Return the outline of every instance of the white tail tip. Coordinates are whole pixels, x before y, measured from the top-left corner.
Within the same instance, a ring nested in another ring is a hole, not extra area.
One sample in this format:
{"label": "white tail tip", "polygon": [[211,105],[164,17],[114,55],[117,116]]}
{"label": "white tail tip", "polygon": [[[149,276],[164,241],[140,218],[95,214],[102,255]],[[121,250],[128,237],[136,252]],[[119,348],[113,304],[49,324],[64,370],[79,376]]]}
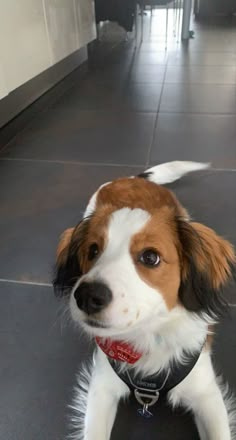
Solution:
{"label": "white tail tip", "polygon": [[209,168],[211,164],[209,163],[205,163],[190,161],[174,161],[162,164],[150,168],[143,173],[143,177],[146,177],[148,180],[158,184],[165,184],[173,182],[177,180],[186,174],[192,172]]}

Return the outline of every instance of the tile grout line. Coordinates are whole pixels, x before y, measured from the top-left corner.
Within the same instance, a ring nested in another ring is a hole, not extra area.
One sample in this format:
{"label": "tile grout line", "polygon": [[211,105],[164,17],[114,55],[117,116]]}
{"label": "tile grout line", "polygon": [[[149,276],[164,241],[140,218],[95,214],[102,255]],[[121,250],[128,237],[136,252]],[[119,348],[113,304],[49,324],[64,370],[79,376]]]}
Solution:
{"label": "tile grout line", "polygon": [[145,167],[146,169],[149,165],[151,153],[152,150],[155,137],[155,135],[158,123],[159,115],[161,104],[161,102],[164,90],[165,85],[165,81],[167,73],[168,64],[169,54],[167,54],[167,61],[166,63],[164,72],[162,85],[160,95],[159,100],[156,117],[154,125],[152,138],[150,144],[150,146],[148,150],[146,164],[145,163]]}
{"label": "tile grout line", "polygon": [[226,83],[210,82],[199,82],[181,81],[166,81],[165,84],[170,85],[174,85],[197,86],[218,86],[234,86],[233,88],[235,88],[235,82]]}
{"label": "tile grout line", "polygon": [[187,111],[179,110],[181,111],[170,110],[172,111],[167,110],[163,110],[159,113],[162,114],[167,115],[171,114],[176,115],[182,115],[189,116],[187,115],[196,116],[194,115],[198,116],[201,115],[205,117],[206,116],[212,117],[221,116],[221,117],[236,116],[236,112],[230,113],[232,112],[223,113],[225,112],[212,112],[194,111]]}
{"label": "tile grout line", "polygon": [[224,172],[224,171],[235,172],[236,170],[236,169],[232,168],[227,168],[229,169],[225,168],[208,168],[213,171]]}
{"label": "tile grout line", "polygon": [[[4,157],[0,157],[0,162],[3,161],[9,161],[30,162],[28,163],[35,162],[53,164],[73,165],[78,166],[86,166],[109,167],[118,167],[139,168],[143,168],[143,164],[136,164],[118,163],[88,162],[72,161],[54,160],[44,159],[22,158],[18,157],[12,158]],[[211,167],[210,169],[211,171],[226,172],[236,172],[236,168],[219,168]],[[146,167],[150,164],[146,162]],[[161,162],[161,163],[157,163],[157,165],[162,163],[166,162]],[[158,119],[157,117],[155,121]]]}
{"label": "tile grout line", "polygon": [[121,164],[116,163],[90,162],[70,161],[44,159],[23,158],[18,157],[12,158],[4,157],[0,157],[0,161],[16,161],[29,162],[33,162],[59,164],[77,165],[82,166],[109,166],[122,167],[139,168],[143,168],[143,164],[135,164],[119,163]]}
{"label": "tile grout line", "polygon": [[48,287],[52,287],[52,283],[35,282],[31,281],[26,281],[16,280],[0,278],[0,283],[6,283],[13,284],[24,285],[35,286]]}
{"label": "tile grout line", "polygon": [[[213,116],[226,116],[224,117],[232,116],[236,117],[236,112],[227,112],[225,113],[221,111],[222,112],[218,112],[200,111],[195,111],[187,110],[183,111],[175,110],[171,109],[173,110],[163,110],[159,113],[161,114],[170,115],[168,114],[177,115],[187,115],[185,116],[192,115]],[[176,85],[178,85],[177,83]]]}

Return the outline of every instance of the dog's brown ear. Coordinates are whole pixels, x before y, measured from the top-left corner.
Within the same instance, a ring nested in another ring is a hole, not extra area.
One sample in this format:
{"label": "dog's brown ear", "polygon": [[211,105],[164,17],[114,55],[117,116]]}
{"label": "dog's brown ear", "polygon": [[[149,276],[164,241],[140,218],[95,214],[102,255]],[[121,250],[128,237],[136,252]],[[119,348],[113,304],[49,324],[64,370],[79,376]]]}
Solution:
{"label": "dog's brown ear", "polygon": [[57,265],[58,264],[64,263],[62,262],[65,261],[68,251],[70,243],[72,238],[72,234],[73,234],[75,228],[68,228],[61,234],[56,252]]}
{"label": "dog's brown ear", "polygon": [[75,232],[76,228],[69,228],[63,232],[60,238],[56,253],[56,259],[55,274],[54,278],[53,283],[54,290],[56,295],[61,296],[66,295],[70,293],[71,289],[77,280],[81,275],[81,271],[79,263],[78,252],[78,247],[79,245],[75,236]]}
{"label": "dog's brown ear", "polygon": [[227,303],[222,293],[222,290],[232,278],[236,260],[234,250],[231,244],[226,240],[219,236],[211,229],[201,224],[193,222],[188,222],[178,219],[177,221],[180,244],[181,274],[181,283],[179,291],[180,300],[187,309],[196,312],[204,312],[211,317],[215,317],[224,313]]}

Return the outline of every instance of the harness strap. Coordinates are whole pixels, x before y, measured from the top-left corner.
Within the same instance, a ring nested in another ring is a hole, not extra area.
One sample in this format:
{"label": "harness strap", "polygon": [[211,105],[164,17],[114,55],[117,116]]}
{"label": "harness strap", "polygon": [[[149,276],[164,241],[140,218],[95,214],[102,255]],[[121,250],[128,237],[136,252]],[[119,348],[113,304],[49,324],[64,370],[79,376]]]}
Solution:
{"label": "harness strap", "polygon": [[157,390],[161,392],[161,394],[165,394],[175,387],[185,379],[192,370],[196,364],[200,356],[202,349],[201,350],[191,355],[184,355],[184,363],[173,362],[171,368],[163,370],[157,374],[151,375],[144,377],[139,373],[135,373],[134,368],[127,368],[123,370],[120,367],[120,362],[108,357],[107,358],[111,366],[117,375],[127,384],[131,391],[135,389],[143,389],[151,391],[153,390]]}
{"label": "harness strap", "polygon": [[184,363],[173,362],[170,368],[163,370],[157,374],[151,375],[144,377],[139,373],[135,373],[133,368],[120,369],[120,362],[107,356],[109,362],[114,371],[119,377],[129,388],[132,393],[133,391],[136,400],[144,407],[138,410],[138,413],[146,417],[151,417],[152,413],[149,411],[149,407],[155,404],[161,397],[165,397],[169,391],[182,382],[190,373],[196,364],[202,351],[203,346],[201,350],[190,355],[185,353],[184,358]]}

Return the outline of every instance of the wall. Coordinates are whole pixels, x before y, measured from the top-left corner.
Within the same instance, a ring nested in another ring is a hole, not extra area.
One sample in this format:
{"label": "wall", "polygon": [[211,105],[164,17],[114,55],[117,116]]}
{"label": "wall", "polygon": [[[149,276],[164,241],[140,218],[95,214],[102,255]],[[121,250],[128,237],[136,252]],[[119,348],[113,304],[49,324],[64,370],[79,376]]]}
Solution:
{"label": "wall", "polygon": [[196,0],[195,3],[195,12],[201,17],[205,18],[219,14],[223,14],[227,15],[231,13],[235,13],[236,11],[236,4],[235,0]]}
{"label": "wall", "polygon": [[7,95],[7,94],[41,73],[84,46],[89,42],[96,38],[96,28],[94,14],[94,4],[93,0],[0,0],[0,99]]}

